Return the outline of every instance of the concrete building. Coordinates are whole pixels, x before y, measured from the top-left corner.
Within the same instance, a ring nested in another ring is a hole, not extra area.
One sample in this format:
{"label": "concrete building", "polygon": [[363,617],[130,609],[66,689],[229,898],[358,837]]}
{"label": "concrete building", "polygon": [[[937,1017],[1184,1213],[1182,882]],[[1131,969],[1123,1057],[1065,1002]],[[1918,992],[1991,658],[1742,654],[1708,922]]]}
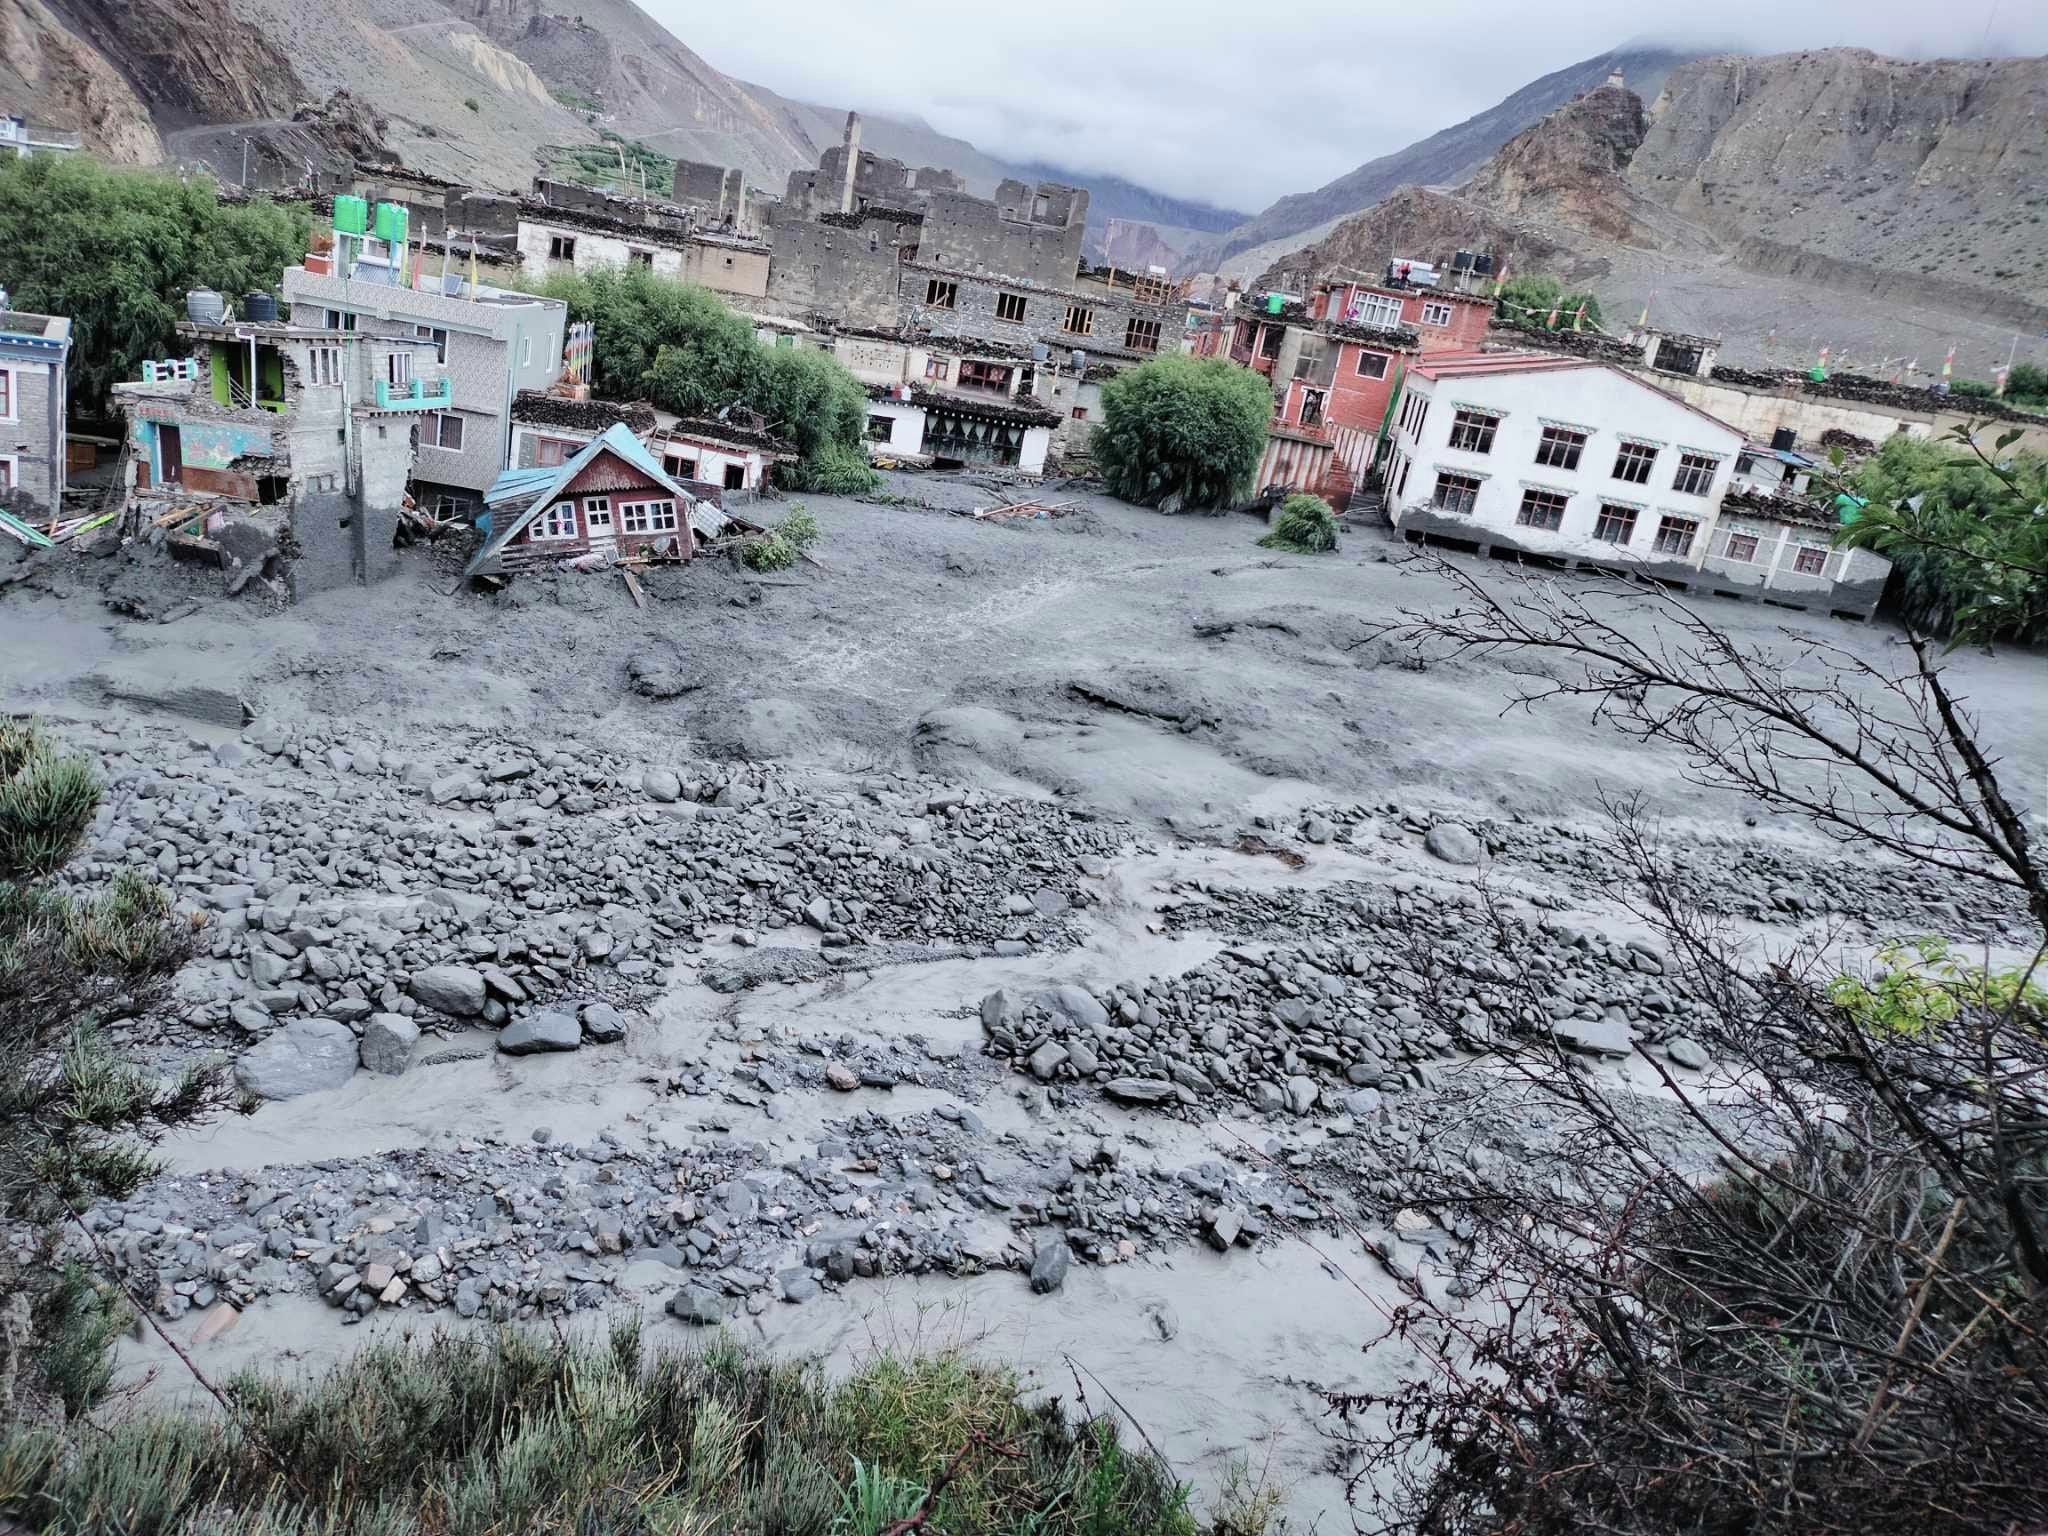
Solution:
{"label": "concrete building", "polygon": [[[274,577],[294,595],[380,579],[395,569],[394,539],[422,431],[430,433],[448,384],[433,338],[346,329],[228,321],[178,328],[194,345],[189,356],[145,362],[142,380],[117,384],[113,392],[126,420],[128,505],[155,522],[165,518],[186,553],[216,560],[229,569],[231,591],[260,575]],[[281,536],[288,525],[297,554],[284,559]]]}
{"label": "concrete building", "polygon": [[0,153],[11,152],[22,158],[34,153],[67,153],[80,150],[83,136],[77,131],[60,129],[32,123],[20,114],[0,113]]}
{"label": "concrete building", "polygon": [[18,514],[54,516],[59,511],[66,478],[66,424],[68,408],[68,363],[72,343],[69,318],[6,310],[0,293],[0,503]]}
{"label": "concrete building", "polygon": [[1393,525],[1410,536],[1434,536],[1489,552],[1498,547],[1575,566],[1589,562],[1696,585],[1744,438],[1738,430],[1609,365],[1549,353],[1463,353],[1424,357],[1410,368],[1386,470],[1386,512]]}
{"label": "concrete building", "polygon": [[383,399],[426,403],[414,476],[418,504],[442,519],[472,516],[511,455],[512,401],[522,389],[545,389],[560,376],[567,307],[559,301],[479,284],[473,292],[465,277],[425,272],[423,289],[403,285],[401,266],[372,240],[357,260],[317,252],[283,274],[283,296],[292,306],[293,327],[431,340],[435,366],[431,397],[421,395],[426,383],[394,354],[380,383]]}

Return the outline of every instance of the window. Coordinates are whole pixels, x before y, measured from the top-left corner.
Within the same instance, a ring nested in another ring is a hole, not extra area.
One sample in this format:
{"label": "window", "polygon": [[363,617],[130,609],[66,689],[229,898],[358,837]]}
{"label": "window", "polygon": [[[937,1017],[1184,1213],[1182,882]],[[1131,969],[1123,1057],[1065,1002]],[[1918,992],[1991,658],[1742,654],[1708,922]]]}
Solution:
{"label": "window", "polygon": [[1572,429],[1559,427],[1544,427],[1534,460],[1538,465],[1574,471],[1579,467],[1582,451],[1588,435]]}
{"label": "window", "polygon": [[0,492],[11,490],[15,485],[15,458],[11,456],[0,457]]}
{"label": "window", "polygon": [[1449,448],[1484,454],[1490,452],[1500,417],[1490,413],[1467,409],[1461,409],[1456,412],[1449,439]]}
{"label": "window", "polygon": [[1071,419],[1078,421],[1084,421],[1088,419],[1088,408],[1080,406],[1071,408]]}
{"label": "window", "polygon": [[1312,427],[1321,425],[1324,418],[1326,398],[1325,391],[1311,388],[1303,390],[1300,423],[1303,427]]}
{"label": "window", "polygon": [[1126,350],[1147,352],[1156,351],[1159,344],[1161,328],[1159,321],[1133,317],[1127,321],[1124,343]]}
{"label": "window", "polygon": [[1093,309],[1087,306],[1076,304],[1069,304],[1066,309],[1065,317],[1062,329],[1067,333],[1079,336],[1088,336],[1092,334],[1093,320]]}
{"label": "window", "polygon": [[332,308],[324,309],[324,328],[330,331],[355,331],[357,318],[353,312]]}
{"label": "window", "polygon": [[1793,565],[1796,573],[1804,575],[1819,576],[1825,573],[1828,551],[1827,545],[1801,544],[1796,549]]}
{"label": "window", "polygon": [[1661,520],[1653,544],[1653,551],[1658,554],[1682,557],[1689,555],[1698,526],[1695,520],[1665,515]]}
{"label": "window", "polygon": [[929,380],[946,381],[949,376],[949,365],[947,359],[940,357],[928,357],[925,366],[925,377]]}
{"label": "window", "polygon": [[630,249],[628,253],[628,265],[651,270],[654,263],[654,254],[651,250],[637,249]]}
{"label": "window", "polygon": [[953,309],[957,304],[957,286],[955,282],[932,278],[928,283],[925,303],[930,307]]}
{"label": "window", "polygon": [[419,337],[432,340],[435,345],[437,364],[445,365],[447,361],[448,333],[445,329],[422,325],[415,325],[415,334]]}
{"label": "window", "polygon": [[1451,324],[1453,315],[1453,306],[1447,303],[1437,302],[1425,302],[1421,307],[1421,323],[1433,327],[1447,327]]}
{"label": "window", "polygon": [[520,367],[531,367],[533,354],[533,338],[529,336],[521,339]]}
{"label": "window", "polygon": [[1419,437],[1430,403],[1426,396],[1410,395],[1403,407],[1403,428],[1412,437]]}
{"label": "window", "polygon": [[735,463],[724,466],[723,485],[725,489],[743,489],[745,485],[746,473],[744,465]]}
{"label": "window", "polygon": [[957,383],[960,387],[1008,394],[1014,372],[1009,366],[977,360],[964,359],[959,362]]}
{"label": "window", "polygon": [[1388,369],[1388,357],[1384,354],[1366,351],[1360,351],[1356,364],[1356,373],[1358,377],[1370,379],[1382,379],[1386,377]]}
{"label": "window", "polygon": [[674,458],[666,460],[666,467],[673,478],[686,481],[694,481],[697,477],[698,461],[690,458]]}
{"label": "window", "polygon": [[585,498],[584,507],[587,528],[593,538],[600,535],[609,536],[613,533],[613,517],[608,497]]}
{"label": "window", "polygon": [[386,374],[388,382],[393,386],[409,385],[413,376],[413,359],[410,351],[395,351],[387,355],[386,364]]}
{"label": "window", "polygon": [[1707,455],[1692,453],[1682,453],[1672,486],[1675,491],[1691,495],[1705,495],[1710,488],[1718,467],[1719,459]]}
{"label": "window", "polygon": [[1648,484],[1657,452],[1655,447],[1645,444],[1624,441],[1620,446],[1613,470],[1613,478],[1635,484]]}
{"label": "window", "polygon": [[1168,300],[1171,286],[1165,277],[1146,274],[1135,278],[1133,287],[1135,303],[1152,306],[1162,305]]}
{"label": "window", "polygon": [[424,438],[425,445],[452,451],[461,451],[464,440],[464,418],[454,413],[436,413],[428,416]]}
{"label": "window", "polygon": [[868,417],[866,436],[869,441],[886,442],[892,438],[894,423],[892,418],[884,415],[877,415]]}
{"label": "window", "polygon": [[1752,533],[1730,531],[1724,552],[1725,558],[1733,562],[1751,563],[1755,561],[1759,545],[1759,537]]}
{"label": "window", "polygon": [[1355,292],[1344,317],[1348,322],[1383,329],[1395,329],[1401,324],[1402,300],[1394,296]]}
{"label": "window", "polygon": [[468,518],[474,503],[470,497],[457,494],[443,493],[436,496],[435,515],[438,522]]}
{"label": "window", "polygon": [[550,237],[549,259],[553,261],[574,263],[576,251],[576,239],[571,236],[557,234]]}
{"label": "window", "polygon": [[14,371],[0,367],[0,420],[14,421],[16,412],[16,391]]}
{"label": "window", "polygon": [[998,292],[995,309],[997,321],[1013,323],[1024,323],[1026,310],[1026,300],[1024,295],[1005,292]]}
{"label": "window", "polygon": [[1560,530],[1569,496],[1559,493],[1530,489],[1525,491],[1516,521],[1518,525],[1549,531]]}
{"label": "window", "polygon": [[533,529],[532,537],[541,540],[564,540],[576,538],[578,530],[575,502],[566,500],[550,505]]}
{"label": "window", "polygon": [[1285,326],[1267,326],[1260,329],[1259,354],[1266,359],[1277,359],[1284,337]]}
{"label": "window", "polygon": [[630,534],[656,534],[675,531],[677,527],[676,507],[672,500],[622,504],[620,510],[622,532]]}
{"label": "window", "polygon": [[1636,509],[1614,505],[1602,505],[1597,516],[1593,536],[1596,541],[1627,546],[1633,539],[1638,515]]}
{"label": "window", "polygon": [[1433,499],[1434,506],[1441,510],[1461,514],[1470,514],[1473,510],[1481,482],[1476,477],[1439,472]]}
{"label": "window", "polygon": [[538,441],[536,447],[536,466],[541,467],[557,467],[566,463],[579,451],[581,445],[571,440],[542,437]]}
{"label": "window", "polygon": [[1327,343],[1324,337],[1317,335],[1303,336],[1294,369],[1293,378],[1297,380],[1311,379],[1320,371],[1325,360]]}

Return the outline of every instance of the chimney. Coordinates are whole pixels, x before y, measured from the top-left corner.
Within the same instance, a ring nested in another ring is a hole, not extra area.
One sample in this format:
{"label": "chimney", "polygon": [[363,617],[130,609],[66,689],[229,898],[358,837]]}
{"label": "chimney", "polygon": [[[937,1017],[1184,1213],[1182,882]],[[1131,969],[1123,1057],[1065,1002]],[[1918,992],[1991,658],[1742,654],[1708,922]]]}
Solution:
{"label": "chimney", "polygon": [[861,125],[857,111],[849,111],[843,140],[845,155],[839,212],[850,215],[854,210],[855,186],[861,136]]}

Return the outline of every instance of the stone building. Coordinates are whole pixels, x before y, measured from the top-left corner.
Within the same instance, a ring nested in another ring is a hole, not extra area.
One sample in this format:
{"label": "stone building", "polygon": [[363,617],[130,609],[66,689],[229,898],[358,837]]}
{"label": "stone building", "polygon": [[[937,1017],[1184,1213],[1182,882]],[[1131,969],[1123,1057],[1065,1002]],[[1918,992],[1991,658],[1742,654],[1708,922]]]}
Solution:
{"label": "stone building", "polygon": [[66,424],[68,405],[68,363],[72,343],[69,318],[6,310],[0,293],[0,502],[18,513],[55,515],[60,508],[66,477]]}
{"label": "stone building", "polygon": [[765,299],[769,293],[770,251],[764,244],[729,234],[630,223],[601,214],[546,205],[522,199],[516,217],[516,244],[522,270],[536,281],[558,272],[587,273],[602,266],[621,270],[636,264],[665,279],[702,284],[730,298],[753,301]]}
{"label": "stone building", "polygon": [[567,307],[559,301],[478,284],[473,291],[465,276],[425,274],[426,288],[406,286],[406,274],[372,243],[355,262],[317,252],[284,273],[283,290],[295,327],[425,339],[433,344],[435,382],[429,403],[420,404],[423,381],[401,354],[392,353],[379,384],[387,398],[407,400],[423,411],[414,491],[420,505],[441,519],[472,516],[508,458],[511,441],[511,404],[520,390],[547,388],[560,376]]}

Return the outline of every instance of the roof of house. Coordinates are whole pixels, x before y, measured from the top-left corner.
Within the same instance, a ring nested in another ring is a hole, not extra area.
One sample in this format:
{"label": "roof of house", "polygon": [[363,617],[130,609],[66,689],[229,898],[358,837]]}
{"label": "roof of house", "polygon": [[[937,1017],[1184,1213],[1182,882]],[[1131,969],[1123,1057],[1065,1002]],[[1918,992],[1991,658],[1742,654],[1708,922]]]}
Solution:
{"label": "roof of house", "polygon": [[[936,410],[952,415],[1023,427],[1055,427],[1063,419],[1057,412],[1033,399],[1003,398],[970,395],[931,389],[915,382],[904,385],[871,384],[866,387],[869,398],[913,405],[928,411]],[[898,389],[907,391],[906,395],[896,394]]]}
{"label": "roof of house", "polygon": [[494,518],[492,534],[466,567],[465,576],[475,574],[493,560],[544,508],[560,498],[560,492],[607,452],[676,498],[686,511],[695,499],[668,474],[657,459],[623,423],[613,423],[562,465],[528,470],[506,470],[485,495],[486,508],[523,505],[524,510],[500,523]]}
{"label": "roof of house", "polygon": [[1841,520],[1836,510],[1801,497],[1777,495],[1731,489],[1723,499],[1722,510],[1724,515],[1732,514],[1763,518],[1790,524],[1829,529],[1837,527]]}
{"label": "roof of house", "polygon": [[1410,376],[1436,380],[1464,378],[1478,378],[1587,369],[1604,371],[1652,393],[1727,432],[1743,437],[1739,428],[1614,364],[1596,359],[1540,352],[1513,352],[1464,350],[1426,354],[1412,367]]}
{"label": "roof of house", "polygon": [[647,401],[623,402],[593,399],[580,399],[538,390],[520,390],[514,399],[510,415],[515,423],[556,426],[596,434],[614,423],[624,423],[640,436],[652,431],[657,423],[654,407]]}

